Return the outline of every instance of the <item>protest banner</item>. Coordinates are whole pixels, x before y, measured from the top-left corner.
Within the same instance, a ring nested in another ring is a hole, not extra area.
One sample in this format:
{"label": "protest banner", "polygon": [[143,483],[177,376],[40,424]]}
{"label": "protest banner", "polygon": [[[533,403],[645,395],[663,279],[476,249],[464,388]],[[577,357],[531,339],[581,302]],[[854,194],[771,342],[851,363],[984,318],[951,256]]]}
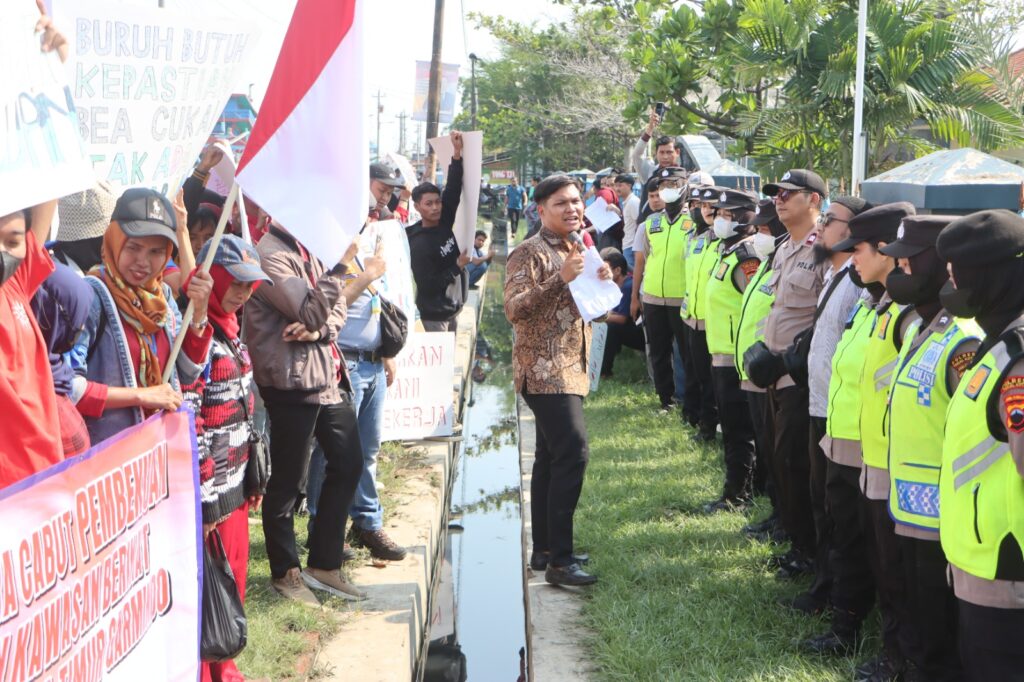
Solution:
{"label": "protest banner", "polygon": [[55,198],[87,189],[96,182],[78,128],[78,115],[64,71],[56,52],[43,53],[40,48],[40,35],[33,29],[40,15],[32,3],[15,3],[18,9],[5,5],[0,12],[0,53],[4,67],[0,72],[0,105],[3,111],[0,117],[0,178],[4,185],[4,192],[0,193],[0,216]]}
{"label": "protest banner", "polygon": [[608,328],[607,323],[592,323],[592,337],[590,349],[590,354],[588,370],[589,386],[589,391],[592,393],[597,391],[599,387],[604,354],[607,341],[607,336]]}
{"label": "protest banner", "polygon": [[[439,114],[439,124],[449,124],[453,121],[455,109],[459,77],[459,65],[441,63],[441,88]],[[431,61],[416,61],[416,77],[412,120],[426,122],[428,118],[428,98]]]}
{"label": "protest banner", "polygon": [[[479,131],[463,132],[463,176],[461,200],[456,215],[453,230],[461,252],[465,252],[473,247],[475,234],[481,182],[482,164],[483,133]],[[449,135],[427,140],[437,155],[438,169],[444,169],[447,181],[447,169],[455,152]]]}
{"label": "protest banner", "polygon": [[75,457],[0,491],[0,599],[0,679],[69,682],[163,680],[195,682],[199,669],[201,533],[194,428],[191,412],[159,414]]}
{"label": "protest banner", "polygon": [[375,290],[405,313],[411,331],[414,326],[416,311],[414,283],[412,274],[410,250],[404,229],[398,221],[390,220],[368,223],[360,236],[360,251],[358,256],[361,264],[365,258],[373,255],[379,241],[387,267],[385,275],[373,283]]}
{"label": "protest banner", "polygon": [[257,37],[251,25],[237,18],[224,19],[208,13],[186,14],[170,10],[98,0],[53,0],[54,18],[66,33],[72,49],[66,66],[78,112],[80,127],[97,177],[110,183],[117,194],[129,187],[146,186],[172,196],[188,173],[218,120],[233,89],[237,86],[246,59],[253,53]]}
{"label": "protest banner", "polygon": [[382,440],[413,440],[429,437],[452,435],[454,419],[455,334],[451,332],[412,332],[397,360],[396,378],[388,389],[385,401],[382,431]]}

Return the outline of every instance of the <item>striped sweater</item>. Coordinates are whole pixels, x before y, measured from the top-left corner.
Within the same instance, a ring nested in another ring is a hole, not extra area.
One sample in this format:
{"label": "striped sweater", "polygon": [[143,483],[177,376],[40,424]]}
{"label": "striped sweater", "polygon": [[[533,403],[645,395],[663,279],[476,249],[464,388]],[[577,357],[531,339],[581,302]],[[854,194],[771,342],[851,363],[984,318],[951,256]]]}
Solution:
{"label": "striped sweater", "polygon": [[[231,342],[215,334],[211,348],[209,363],[194,383],[183,387],[183,396],[195,412],[199,457],[200,492],[204,523],[215,523],[237,509],[245,501],[244,481],[250,446],[250,427],[241,400],[246,400],[250,415],[254,407],[254,399],[251,362],[245,345],[239,341]],[[233,344],[244,362],[241,367],[227,344]]]}

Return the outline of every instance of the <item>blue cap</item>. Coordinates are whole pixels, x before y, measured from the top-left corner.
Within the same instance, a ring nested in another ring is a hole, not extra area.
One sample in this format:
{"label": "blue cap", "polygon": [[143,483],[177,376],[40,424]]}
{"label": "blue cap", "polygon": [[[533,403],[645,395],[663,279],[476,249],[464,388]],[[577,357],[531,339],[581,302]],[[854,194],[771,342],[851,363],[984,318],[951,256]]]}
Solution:
{"label": "blue cap", "polygon": [[[264,281],[272,285],[272,281],[261,268],[259,255],[255,248],[234,235],[224,234],[214,257],[213,264],[222,266],[238,281],[247,282]],[[197,263],[204,263],[212,241],[210,239],[200,250],[196,257]]]}

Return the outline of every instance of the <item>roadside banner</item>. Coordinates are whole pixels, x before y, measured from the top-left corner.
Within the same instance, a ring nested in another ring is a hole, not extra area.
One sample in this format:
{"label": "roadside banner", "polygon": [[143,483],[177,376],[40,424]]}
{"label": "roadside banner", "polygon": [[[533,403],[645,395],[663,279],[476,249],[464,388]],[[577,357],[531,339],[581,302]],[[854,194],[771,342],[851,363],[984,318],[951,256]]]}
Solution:
{"label": "roadside banner", "polygon": [[[449,124],[453,121],[457,96],[459,77],[459,64],[441,63],[441,86],[438,117],[439,124]],[[428,118],[428,102],[430,71],[431,61],[416,61],[416,77],[412,120],[426,122]]]}
{"label": "roadside banner", "polygon": [[414,440],[431,437],[452,435],[454,418],[455,334],[451,332],[412,332],[405,347],[397,358],[396,378],[387,391],[382,429],[382,440]]}
{"label": "roadside banner", "polygon": [[99,0],[53,0],[54,21],[62,27],[72,47],[66,66],[78,112],[81,133],[87,145],[96,177],[110,183],[118,194],[128,187],[145,186],[173,195],[189,172],[220,116],[231,92],[238,86],[244,64],[254,51],[257,37],[251,24],[237,18],[221,18],[209,13],[183,13],[165,9]]}
{"label": "roadside banner", "polygon": [[0,636],[0,673],[4,680],[39,680],[59,682],[166,680],[195,682],[199,671],[201,533],[198,490],[197,448],[192,413],[161,413],[75,457],[0,491]]}
{"label": "roadside banner", "polygon": [[94,183],[94,178],[78,128],[78,116],[63,67],[56,52],[43,53],[40,48],[40,36],[33,29],[40,16],[32,2],[17,2],[13,8],[6,2],[0,12],[0,62],[5,66],[0,71],[0,105],[4,114],[0,117],[0,178],[5,189],[0,195],[0,216],[43,202],[90,188]]}

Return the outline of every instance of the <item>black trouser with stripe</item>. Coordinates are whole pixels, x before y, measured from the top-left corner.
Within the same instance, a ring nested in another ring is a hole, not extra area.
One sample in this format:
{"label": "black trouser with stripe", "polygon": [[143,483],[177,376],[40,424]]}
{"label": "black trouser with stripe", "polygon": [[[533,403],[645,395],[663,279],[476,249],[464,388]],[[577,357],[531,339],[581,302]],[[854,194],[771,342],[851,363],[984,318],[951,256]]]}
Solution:
{"label": "black trouser with stripe", "polygon": [[686,367],[686,377],[688,385],[695,382],[700,397],[699,410],[699,428],[702,433],[711,435],[715,434],[719,422],[719,418],[711,371],[711,358],[708,348],[706,333],[704,330],[695,329],[688,327],[687,349],[692,367]]}
{"label": "black trouser with stripe", "polygon": [[754,445],[754,427],[751,420],[745,392],[740,389],[739,375],[734,365],[711,368],[723,436],[723,444],[725,468],[725,479],[722,496],[729,501],[741,501],[750,498],[752,490],[752,478],[755,452]]}

